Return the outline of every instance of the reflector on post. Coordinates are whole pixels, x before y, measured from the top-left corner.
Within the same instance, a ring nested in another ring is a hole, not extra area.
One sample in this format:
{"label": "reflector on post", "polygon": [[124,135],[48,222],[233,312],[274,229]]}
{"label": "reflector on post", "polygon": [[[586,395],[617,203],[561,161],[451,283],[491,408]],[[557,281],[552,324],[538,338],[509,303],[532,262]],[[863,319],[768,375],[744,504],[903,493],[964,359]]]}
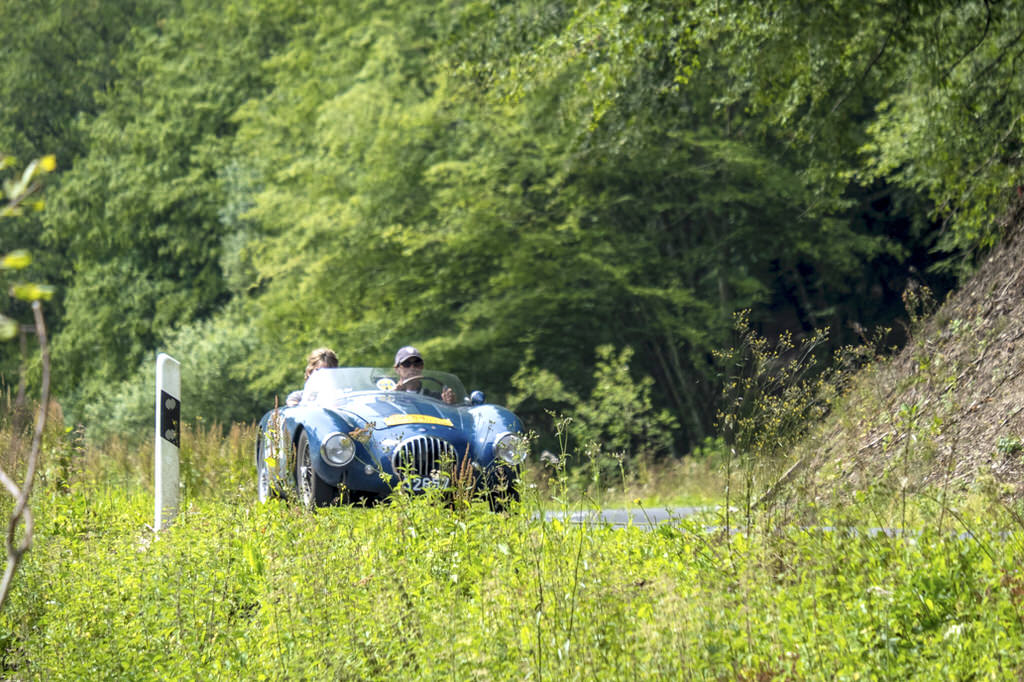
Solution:
{"label": "reflector on post", "polygon": [[155,511],[154,530],[159,531],[173,520],[179,509],[179,461],[181,396],[180,381],[180,363],[169,355],[160,353],[156,362],[156,420],[154,473],[155,477]]}

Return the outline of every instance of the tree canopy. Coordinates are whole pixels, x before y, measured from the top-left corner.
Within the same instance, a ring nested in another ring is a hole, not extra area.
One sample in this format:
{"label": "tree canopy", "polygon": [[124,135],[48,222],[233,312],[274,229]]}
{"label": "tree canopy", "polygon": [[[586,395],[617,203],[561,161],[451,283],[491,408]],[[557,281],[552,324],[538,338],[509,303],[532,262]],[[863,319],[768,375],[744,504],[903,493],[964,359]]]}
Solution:
{"label": "tree canopy", "polygon": [[[712,351],[729,343],[734,312],[751,308],[753,322],[770,331],[836,328],[892,322],[909,271],[943,266],[952,272],[999,239],[997,218],[1020,190],[1023,9],[1009,2],[642,2],[403,2],[166,1],[98,3],[34,0],[36,7],[2,26],[0,146],[27,154],[57,153],[63,170],[49,191],[47,211],[11,238],[42,250],[39,267],[60,292],[53,351],[56,391],[74,415],[102,430],[147,422],[145,381],[156,350],[172,352],[184,363],[186,404],[209,420],[250,419],[302,377],[302,358],[313,346],[332,345],[344,364],[388,364],[396,347],[414,342],[433,366],[450,368],[497,399],[513,395],[530,422],[543,428],[546,409],[575,405],[585,415],[607,397],[607,376],[632,377],[642,423],[674,423],[674,449],[688,449],[712,432],[721,379]],[[619,427],[594,417],[587,432],[630,443]]]}

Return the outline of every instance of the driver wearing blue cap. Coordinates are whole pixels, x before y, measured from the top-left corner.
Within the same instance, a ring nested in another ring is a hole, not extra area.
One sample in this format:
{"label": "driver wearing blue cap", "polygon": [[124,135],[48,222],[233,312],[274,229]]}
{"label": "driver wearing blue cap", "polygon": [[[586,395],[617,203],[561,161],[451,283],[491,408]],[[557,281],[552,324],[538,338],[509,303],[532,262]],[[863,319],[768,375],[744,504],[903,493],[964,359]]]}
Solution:
{"label": "driver wearing blue cap", "polygon": [[420,393],[434,397],[439,397],[447,404],[455,404],[455,394],[451,387],[445,386],[439,396],[434,393],[423,388],[420,380],[423,376],[424,362],[421,353],[413,346],[404,346],[396,352],[394,367],[398,375],[397,390]]}

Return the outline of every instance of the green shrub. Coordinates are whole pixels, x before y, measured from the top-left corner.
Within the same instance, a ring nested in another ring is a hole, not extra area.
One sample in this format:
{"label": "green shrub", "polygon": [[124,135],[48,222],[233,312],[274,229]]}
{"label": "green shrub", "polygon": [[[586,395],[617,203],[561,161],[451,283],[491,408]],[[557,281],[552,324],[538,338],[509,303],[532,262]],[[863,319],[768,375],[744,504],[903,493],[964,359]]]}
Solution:
{"label": "green shrub", "polygon": [[[193,323],[171,334],[163,350],[181,363],[182,417],[185,422],[200,418],[209,423],[251,422],[258,417],[260,410],[272,405],[273,396],[261,396],[248,387],[253,375],[246,362],[255,348],[255,341],[240,322],[241,310],[237,307],[232,312],[208,321]],[[89,425],[88,437],[95,443],[102,443],[114,435],[149,434],[153,428],[155,392],[155,358],[142,364],[131,378],[104,392],[98,398],[81,408],[83,420]]]}
{"label": "green shrub", "polygon": [[509,406],[514,409],[530,400],[566,415],[562,424],[565,440],[559,444],[560,456],[569,458],[569,465],[581,487],[622,484],[625,477],[647,462],[653,462],[674,452],[673,439],[677,423],[668,410],[655,409],[651,396],[653,379],[646,375],[638,381],[633,378],[629,365],[634,353],[630,346],[617,351],[612,345],[598,347],[593,377],[594,384],[586,400],[567,389],[558,376],[549,371],[533,367],[528,359],[511,380],[517,392],[508,398]]}

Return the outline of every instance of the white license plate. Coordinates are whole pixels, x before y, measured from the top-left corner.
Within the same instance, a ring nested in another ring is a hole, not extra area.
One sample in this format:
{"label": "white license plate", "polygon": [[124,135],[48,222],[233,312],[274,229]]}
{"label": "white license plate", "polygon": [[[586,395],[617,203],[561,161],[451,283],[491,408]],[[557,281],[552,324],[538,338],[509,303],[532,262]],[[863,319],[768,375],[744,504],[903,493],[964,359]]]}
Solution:
{"label": "white license plate", "polygon": [[440,476],[436,478],[432,477],[415,477],[407,478],[402,485],[408,490],[414,492],[420,492],[431,488],[440,489],[446,489],[450,487],[451,483],[449,476]]}

